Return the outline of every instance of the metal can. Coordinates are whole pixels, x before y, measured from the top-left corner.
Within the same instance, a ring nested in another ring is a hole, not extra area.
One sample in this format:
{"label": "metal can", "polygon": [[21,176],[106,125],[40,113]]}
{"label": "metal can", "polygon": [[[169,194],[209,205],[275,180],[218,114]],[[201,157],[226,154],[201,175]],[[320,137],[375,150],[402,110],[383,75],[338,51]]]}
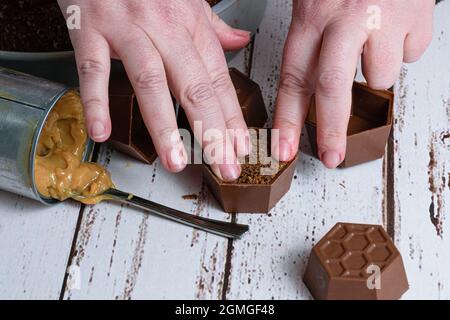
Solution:
{"label": "metal can", "polygon": [[[60,98],[71,88],[63,85],[12,70],[0,67],[0,189],[34,199],[46,204],[55,204],[57,200],[44,197],[37,191],[34,174],[34,165],[38,141],[47,117]],[[83,158],[86,162],[91,160],[94,145],[93,141],[89,140]]]}

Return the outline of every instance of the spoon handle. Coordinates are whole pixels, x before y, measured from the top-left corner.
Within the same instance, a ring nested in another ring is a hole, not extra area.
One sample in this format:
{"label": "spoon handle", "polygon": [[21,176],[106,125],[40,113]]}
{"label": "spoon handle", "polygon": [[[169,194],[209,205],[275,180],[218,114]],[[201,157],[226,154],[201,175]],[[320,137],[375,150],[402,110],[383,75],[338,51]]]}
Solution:
{"label": "spoon handle", "polygon": [[249,230],[248,225],[237,224],[200,217],[173,209],[143,198],[115,189],[110,189],[104,194],[109,199],[121,202],[122,203],[126,203],[167,219],[211,233],[224,237],[234,239],[238,239]]}

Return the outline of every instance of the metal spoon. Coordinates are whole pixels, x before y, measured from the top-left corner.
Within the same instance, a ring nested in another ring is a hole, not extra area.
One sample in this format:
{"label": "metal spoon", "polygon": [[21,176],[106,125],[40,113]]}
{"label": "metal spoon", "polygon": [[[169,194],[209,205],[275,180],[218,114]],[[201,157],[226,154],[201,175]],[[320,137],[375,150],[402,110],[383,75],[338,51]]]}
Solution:
{"label": "metal spoon", "polygon": [[142,198],[126,192],[111,188],[101,195],[102,199],[116,201],[128,204],[150,212],[158,216],[186,225],[211,233],[228,238],[234,239],[238,239],[249,230],[248,225],[237,224],[205,218],[182,212]]}

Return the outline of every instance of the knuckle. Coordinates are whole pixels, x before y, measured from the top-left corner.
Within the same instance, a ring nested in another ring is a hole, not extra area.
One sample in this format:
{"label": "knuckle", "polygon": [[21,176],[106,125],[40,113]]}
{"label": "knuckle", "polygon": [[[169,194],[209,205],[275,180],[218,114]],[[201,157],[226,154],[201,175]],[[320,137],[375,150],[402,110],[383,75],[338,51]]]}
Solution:
{"label": "knuckle", "polygon": [[285,113],[284,114],[280,114],[276,115],[275,121],[276,127],[281,127],[285,129],[293,129],[298,130],[300,126],[300,123],[295,121],[295,117],[288,116],[290,115]]}
{"label": "knuckle", "polygon": [[189,106],[195,107],[196,106],[202,105],[211,100],[214,96],[214,91],[212,87],[209,83],[203,82],[199,82],[189,85],[184,91],[184,96]]}
{"label": "knuckle", "polygon": [[369,5],[369,1],[365,0],[361,1],[344,1],[340,3],[341,9],[343,12],[350,14],[358,14],[366,11]]}
{"label": "knuckle", "polygon": [[164,126],[160,128],[159,127],[156,131],[157,138],[164,141],[166,146],[171,148],[171,139],[172,136],[175,131],[175,129],[169,126]]}
{"label": "knuckle", "polygon": [[338,129],[339,128],[328,128],[326,129],[319,129],[317,134],[318,144],[323,146],[334,145],[335,145],[342,141],[345,141],[346,133],[346,131]]}
{"label": "knuckle", "polygon": [[135,82],[137,89],[153,92],[161,90],[166,84],[166,79],[164,73],[159,70],[153,70],[151,69],[143,71],[136,77]]}
{"label": "knuckle", "polygon": [[156,1],[154,4],[156,13],[158,11],[158,22],[163,26],[172,28],[175,27],[179,27],[180,25],[186,19],[182,17],[184,12],[182,3],[176,1]]}
{"label": "knuckle", "polygon": [[96,112],[102,108],[106,105],[106,102],[104,100],[99,97],[90,97],[92,98],[83,99],[82,104],[83,102],[83,106],[86,112],[92,112],[92,111]]}
{"label": "knuckle", "polygon": [[[150,10],[146,7],[142,1],[116,1],[119,8],[120,6],[121,11],[124,12],[127,18],[136,23],[142,23],[156,17],[150,14]],[[112,13],[110,14],[116,14],[116,10],[113,8],[111,9]],[[96,0],[92,2],[97,2]],[[103,15],[105,13],[100,13]]]}
{"label": "knuckle", "polygon": [[293,11],[296,17],[300,17],[299,22],[306,21],[308,22],[312,20],[310,19],[315,19],[319,12],[321,8],[321,6],[316,2],[318,1],[295,1],[293,8]]}
{"label": "knuckle", "polygon": [[244,125],[245,123],[242,117],[243,116],[238,115],[234,115],[227,119],[226,120],[226,127],[229,128],[238,128],[242,127],[243,123]]}
{"label": "knuckle", "polygon": [[324,71],[319,75],[317,83],[317,90],[321,92],[322,95],[329,97],[333,97],[341,95],[346,86],[348,82],[348,78],[342,70],[338,69],[333,69],[335,70],[330,70]]}
{"label": "knuckle", "polygon": [[286,93],[293,95],[305,94],[309,94],[311,91],[311,86],[309,81],[304,72],[294,67],[287,67],[280,77],[280,89]]}
{"label": "knuckle", "polygon": [[127,1],[119,3],[120,6],[123,6],[123,9],[131,16],[135,16],[141,14],[145,12],[145,10],[142,10],[142,5],[140,2],[134,1]]}
{"label": "knuckle", "polygon": [[82,60],[79,64],[79,73],[80,77],[99,76],[101,76],[105,75],[108,71],[106,65],[102,62],[98,60],[92,59],[85,59],[87,60]]}
{"label": "knuckle", "polygon": [[331,5],[317,1],[297,1],[296,5],[294,5],[293,12],[293,19],[292,21],[294,26],[299,26],[306,32],[311,32],[318,36],[320,36],[323,32],[324,26],[325,28],[326,19],[324,19],[324,15],[328,11],[326,7]]}
{"label": "knuckle", "polygon": [[212,88],[218,92],[222,92],[226,91],[231,88],[232,84],[230,77],[228,72],[220,72],[212,77]]}

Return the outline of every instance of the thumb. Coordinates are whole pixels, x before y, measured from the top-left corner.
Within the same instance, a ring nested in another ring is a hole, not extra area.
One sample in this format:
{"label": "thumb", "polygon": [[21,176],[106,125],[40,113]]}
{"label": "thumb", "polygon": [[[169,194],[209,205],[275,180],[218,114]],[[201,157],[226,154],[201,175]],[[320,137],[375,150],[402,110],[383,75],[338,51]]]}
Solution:
{"label": "thumb", "polygon": [[233,28],[227,24],[216,14],[212,10],[209,4],[204,0],[206,14],[223,48],[226,51],[233,51],[241,49],[248,45],[250,41],[250,32],[244,30]]}

